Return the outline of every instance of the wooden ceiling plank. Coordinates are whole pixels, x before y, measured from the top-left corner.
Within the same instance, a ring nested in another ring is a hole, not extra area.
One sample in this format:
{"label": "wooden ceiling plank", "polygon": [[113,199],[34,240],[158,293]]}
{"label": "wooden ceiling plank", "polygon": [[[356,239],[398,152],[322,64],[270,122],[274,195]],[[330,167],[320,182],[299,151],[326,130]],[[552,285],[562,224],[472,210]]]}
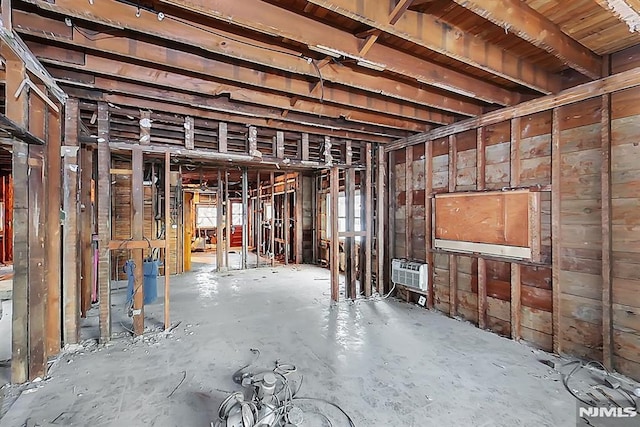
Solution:
{"label": "wooden ceiling plank", "polygon": [[553,55],[572,68],[593,79],[601,78],[602,61],[600,57],[564,33],[560,27],[520,0],[453,0],[459,5],[475,13]]}
{"label": "wooden ceiling plank", "polygon": [[596,2],[606,10],[611,12],[615,17],[629,27],[629,31],[632,32],[640,31],[640,3],[636,0],[596,0]]}
{"label": "wooden ceiling plank", "polygon": [[[481,40],[435,18],[434,16],[413,11],[407,10],[399,21],[394,25],[384,23],[386,16],[384,2],[354,2],[350,0],[306,0],[311,3],[361,23],[372,26],[385,32],[456,60],[483,71],[493,74],[542,93],[549,94],[561,90],[560,77],[505,51],[500,47]],[[391,57],[380,63],[387,65]],[[195,0],[180,0],[184,1],[197,1]]]}
{"label": "wooden ceiling plank", "polygon": [[404,118],[328,104],[306,99],[300,99],[294,106],[290,105],[290,97],[239,87],[232,84],[222,83],[166,71],[159,72],[157,69],[135,64],[129,64],[113,59],[100,57],[86,54],[83,66],[49,58],[55,58],[56,47],[43,45],[31,41],[28,46],[42,62],[64,66],[78,71],[104,75],[122,79],[133,80],[148,84],[170,87],[176,87],[189,92],[214,96],[225,95],[237,101],[269,106],[281,109],[287,109],[321,116],[337,118],[343,117],[348,120],[415,131],[420,131],[426,124],[421,122],[444,124],[453,122],[453,117],[426,110],[419,112],[424,117],[419,121],[413,118]]}
{"label": "wooden ceiling plank", "polygon": [[[161,2],[268,35],[292,40],[310,47],[319,46],[326,46],[335,48],[349,58],[357,58],[361,45],[361,40],[351,34],[277,6],[258,0],[245,0],[238,2],[219,0],[160,0]],[[456,71],[380,44],[375,44],[367,54],[367,60],[378,63],[386,63],[388,70],[400,75],[412,78],[427,85],[439,88],[478,100],[501,105],[514,105],[521,101],[521,96],[517,93]],[[394,93],[387,93],[388,87],[376,90],[369,82],[369,78],[373,78],[375,83],[386,80],[383,76],[371,76],[356,72],[346,67],[335,68],[328,67],[322,73],[326,80],[392,96]],[[389,58],[393,58],[393,62],[388,64]]]}
{"label": "wooden ceiling plank", "polygon": [[[16,10],[14,14],[15,27],[18,32],[49,40],[54,40],[65,44],[127,57],[132,59],[159,64],[208,76],[214,68],[217,77],[254,86],[308,97],[310,93],[307,78],[286,77],[279,74],[260,71],[251,68],[233,64],[143,41],[117,37],[104,33],[95,33],[90,40],[85,35],[87,30],[78,25],[70,35],[59,36],[48,30],[51,27],[55,28],[58,21],[41,17],[32,13]],[[381,90],[381,94],[399,100],[443,110],[466,116],[475,116],[482,113],[482,107],[476,104],[450,98],[405,83],[389,80],[381,83],[376,81],[376,76],[360,75],[358,79],[368,87],[374,87]],[[325,85],[324,95],[325,101],[345,104],[353,107],[366,108],[406,116],[412,107],[401,103],[395,104],[392,99],[383,103],[375,101],[377,97],[351,91],[346,88]],[[345,67],[335,67],[328,65],[322,68],[323,79],[327,81],[332,74],[345,73]],[[351,71],[349,80],[356,79],[356,72]],[[314,77],[318,78],[315,70]],[[61,51],[60,54],[69,55]]]}

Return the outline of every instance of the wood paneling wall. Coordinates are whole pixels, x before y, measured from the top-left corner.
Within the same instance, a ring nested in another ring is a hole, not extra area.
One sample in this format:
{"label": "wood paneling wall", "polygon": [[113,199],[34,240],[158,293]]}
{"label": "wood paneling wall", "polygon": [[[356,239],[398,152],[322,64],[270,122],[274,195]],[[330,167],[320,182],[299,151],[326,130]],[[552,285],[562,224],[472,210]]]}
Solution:
{"label": "wood paneling wall", "polygon": [[[542,261],[535,264],[440,252],[432,253],[433,306],[438,310],[464,319],[502,335],[524,340],[544,350],[554,350],[592,360],[604,361],[618,371],[640,380],[640,243],[640,103],[640,88],[635,88],[523,117],[427,142],[428,151],[416,144],[410,157],[405,149],[392,151],[390,173],[394,175],[390,219],[395,228],[394,256],[424,261],[429,257],[417,247],[429,247],[429,237],[420,234],[430,219],[422,215],[426,184],[431,179],[430,194],[521,187],[537,187],[542,190],[541,213],[541,231]],[[621,72],[640,65],[640,48],[633,48],[611,57],[612,73]],[[412,236],[408,245],[404,244],[408,213],[412,215]],[[611,292],[607,293],[607,285],[610,273]],[[407,206],[409,192],[413,205]],[[607,352],[607,339],[612,349]]]}

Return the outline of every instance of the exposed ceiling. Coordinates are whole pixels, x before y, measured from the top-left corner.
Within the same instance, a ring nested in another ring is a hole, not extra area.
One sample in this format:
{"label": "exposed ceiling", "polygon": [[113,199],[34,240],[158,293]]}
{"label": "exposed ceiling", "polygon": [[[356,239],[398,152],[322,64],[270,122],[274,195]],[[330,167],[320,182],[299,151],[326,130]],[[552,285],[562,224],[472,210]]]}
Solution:
{"label": "exposed ceiling", "polygon": [[69,94],[82,98],[84,129],[93,133],[93,113],[97,100],[109,102],[115,115],[111,131],[123,139],[136,139],[139,109],[152,110],[158,121],[157,136],[164,142],[180,141],[184,116],[196,117],[197,141],[205,146],[217,137],[217,122],[229,122],[229,138],[246,138],[246,125],[258,126],[268,140],[270,129],[284,130],[293,141],[302,133],[373,142],[387,142],[546,94],[557,92],[571,82],[596,79],[603,75],[603,56],[640,43],[640,36],[633,27],[640,4],[639,0],[391,0],[369,1],[337,0],[153,0],[146,1],[84,0],[14,1],[13,27]]}

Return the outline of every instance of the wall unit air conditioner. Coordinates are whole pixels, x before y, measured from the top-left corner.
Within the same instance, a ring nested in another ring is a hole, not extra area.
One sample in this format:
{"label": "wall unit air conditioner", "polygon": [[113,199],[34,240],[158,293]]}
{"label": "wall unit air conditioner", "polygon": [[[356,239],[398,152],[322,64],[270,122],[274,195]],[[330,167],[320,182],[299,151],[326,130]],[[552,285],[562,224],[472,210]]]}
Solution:
{"label": "wall unit air conditioner", "polygon": [[401,259],[392,259],[392,275],[391,279],[393,283],[418,289],[426,292],[428,288],[429,277],[428,270],[428,264],[403,260]]}

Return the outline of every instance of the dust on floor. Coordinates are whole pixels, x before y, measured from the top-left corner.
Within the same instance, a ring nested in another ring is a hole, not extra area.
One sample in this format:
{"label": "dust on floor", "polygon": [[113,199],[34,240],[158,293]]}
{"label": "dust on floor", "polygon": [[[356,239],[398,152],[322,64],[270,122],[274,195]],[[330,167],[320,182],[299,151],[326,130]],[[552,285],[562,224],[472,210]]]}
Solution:
{"label": "dust on floor", "polygon": [[[65,354],[51,371],[51,378],[38,384],[34,391],[22,395],[1,421],[0,426],[45,425],[118,426],[208,426],[216,420],[218,406],[228,393],[240,389],[232,380],[232,374],[252,359],[252,347],[262,353],[256,365],[271,369],[275,360],[295,364],[304,377],[300,395],[322,398],[339,404],[360,427],[383,426],[576,426],[576,403],[563,387],[557,372],[538,361],[552,356],[452,318],[392,299],[330,305],[328,271],[311,265],[216,273],[212,265],[194,264],[194,271],[171,279],[171,322],[181,322],[171,333],[152,333],[141,339],[122,338],[102,347],[91,341],[75,353]],[[336,414],[334,426],[349,425]],[[319,405],[318,411],[332,412],[330,407]]]}

